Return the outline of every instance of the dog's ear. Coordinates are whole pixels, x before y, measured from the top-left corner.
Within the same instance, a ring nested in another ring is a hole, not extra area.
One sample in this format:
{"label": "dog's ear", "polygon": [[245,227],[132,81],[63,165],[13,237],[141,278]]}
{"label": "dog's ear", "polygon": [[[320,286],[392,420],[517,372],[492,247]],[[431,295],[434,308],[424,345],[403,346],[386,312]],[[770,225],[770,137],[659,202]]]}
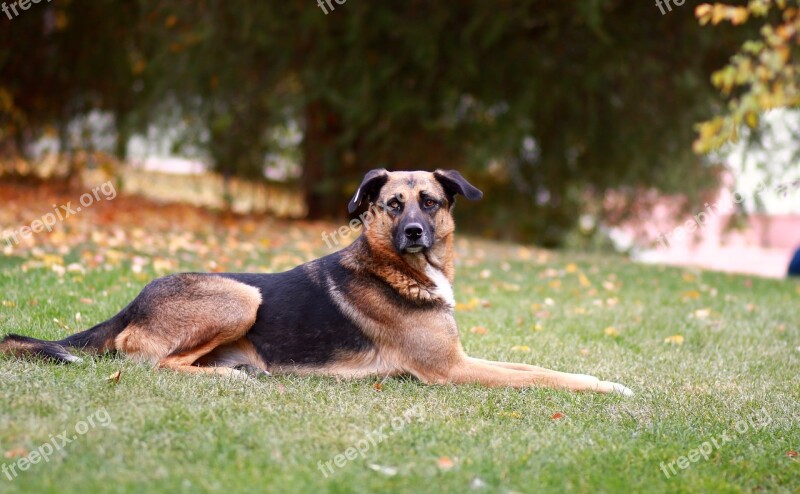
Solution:
{"label": "dog's ear", "polygon": [[354,213],[362,203],[365,198],[375,199],[383,186],[388,181],[389,175],[387,169],[374,169],[366,173],[361,184],[348,204],[348,210],[350,214]]}
{"label": "dog's ear", "polygon": [[451,205],[455,202],[455,195],[460,194],[472,201],[478,200],[483,197],[483,193],[471,184],[456,170],[436,170],[433,175],[443,188],[448,197],[448,200]]}

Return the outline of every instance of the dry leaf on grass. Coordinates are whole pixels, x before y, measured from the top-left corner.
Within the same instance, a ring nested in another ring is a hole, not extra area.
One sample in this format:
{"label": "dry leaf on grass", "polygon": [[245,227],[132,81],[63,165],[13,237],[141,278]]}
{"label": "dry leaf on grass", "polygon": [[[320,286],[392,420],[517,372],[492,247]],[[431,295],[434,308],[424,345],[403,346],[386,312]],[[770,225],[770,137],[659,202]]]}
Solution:
{"label": "dry leaf on grass", "polygon": [[376,464],[367,464],[368,468],[387,476],[395,476],[398,472],[397,468],[389,466],[384,466]]}
{"label": "dry leaf on grass", "polygon": [[455,465],[455,463],[451,458],[447,457],[441,457],[437,459],[436,463],[438,468],[442,470],[448,470],[452,469]]}
{"label": "dry leaf on grass", "polygon": [[14,458],[26,457],[29,453],[27,449],[20,447],[18,448],[14,448],[5,452],[4,457],[9,459]]}
{"label": "dry leaf on grass", "polygon": [[664,343],[672,344],[677,345],[682,345],[684,341],[684,337],[681,335],[671,335],[673,336],[669,336],[664,339]]}

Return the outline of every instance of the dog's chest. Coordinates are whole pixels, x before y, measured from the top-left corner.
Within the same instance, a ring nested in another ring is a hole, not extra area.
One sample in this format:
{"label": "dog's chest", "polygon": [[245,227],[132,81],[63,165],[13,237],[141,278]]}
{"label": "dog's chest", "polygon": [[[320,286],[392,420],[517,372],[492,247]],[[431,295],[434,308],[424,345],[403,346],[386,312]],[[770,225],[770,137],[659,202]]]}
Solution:
{"label": "dog's chest", "polygon": [[443,300],[449,307],[454,308],[455,304],[454,294],[452,286],[444,274],[439,270],[428,264],[425,271],[427,277],[434,282],[435,286],[431,291],[433,295]]}

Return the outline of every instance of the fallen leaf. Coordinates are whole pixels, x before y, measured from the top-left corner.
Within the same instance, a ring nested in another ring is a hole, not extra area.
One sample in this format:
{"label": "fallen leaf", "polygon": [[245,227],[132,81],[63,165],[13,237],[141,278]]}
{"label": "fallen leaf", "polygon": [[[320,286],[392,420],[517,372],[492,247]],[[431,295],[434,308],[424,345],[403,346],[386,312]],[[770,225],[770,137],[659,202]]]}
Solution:
{"label": "fallen leaf", "polygon": [[664,339],[664,343],[672,344],[677,345],[682,345],[684,341],[684,337],[681,335],[674,335],[667,337]]}
{"label": "fallen leaf", "polygon": [[281,383],[279,383],[278,386],[278,391],[280,395],[283,395],[285,392],[285,386]]}
{"label": "fallen leaf", "polygon": [[455,465],[455,463],[451,458],[447,457],[441,457],[437,459],[436,463],[438,468],[442,470],[448,470],[452,469]]}
{"label": "fallen leaf", "polygon": [[499,413],[499,416],[504,417],[508,417],[516,419],[520,419],[524,416],[518,412],[516,411],[506,412],[504,411]]}
{"label": "fallen leaf", "polygon": [[619,335],[619,331],[614,327],[610,326],[611,327],[605,327],[604,332],[607,336],[616,337]]}
{"label": "fallen leaf", "polygon": [[682,278],[685,282],[690,283],[695,281],[696,279],[697,278],[693,275],[688,273],[683,273]]}
{"label": "fallen leaf", "polygon": [[694,317],[698,319],[703,319],[707,318],[710,314],[711,313],[710,309],[699,309],[693,312],[694,316]]}
{"label": "fallen leaf", "polygon": [[469,311],[473,310],[479,306],[481,302],[478,298],[471,298],[468,302],[464,303],[457,303],[455,309],[461,311]]}
{"label": "fallen leaf", "polygon": [[470,328],[470,332],[474,334],[478,334],[483,335],[487,333],[488,331],[485,327],[481,326],[477,326]]}
{"label": "fallen leaf", "polygon": [[120,379],[121,375],[121,370],[117,370],[117,371],[106,378],[106,381],[111,382],[118,383]]}
{"label": "fallen leaf", "polygon": [[790,450],[786,452],[786,456],[788,457],[792,457],[792,458],[800,456],[800,452],[799,454],[798,451]]}
{"label": "fallen leaf", "polygon": [[516,345],[511,348],[512,351],[525,352],[530,352],[530,347],[526,345]]}
{"label": "fallen leaf", "polygon": [[701,294],[699,291],[695,290],[691,290],[682,293],[681,298],[685,301],[692,299],[690,300],[696,300],[700,298]]}
{"label": "fallen leaf", "polygon": [[477,477],[471,481],[470,485],[471,489],[476,490],[481,490],[487,487],[488,485],[485,481]]}
{"label": "fallen leaf", "polygon": [[591,286],[591,282],[583,273],[579,273],[578,277],[580,285],[585,288],[587,288]]}
{"label": "fallen leaf", "polygon": [[378,392],[382,392],[382,383],[379,381],[374,383],[373,388]]}
{"label": "fallen leaf", "polygon": [[560,420],[566,417],[565,416],[565,415],[559,411],[551,416],[551,420]]}
{"label": "fallen leaf", "polygon": [[590,354],[590,352],[589,350],[585,348],[581,348],[579,351],[579,352],[582,356],[586,356]]}
{"label": "fallen leaf", "polygon": [[29,453],[27,449],[20,447],[18,448],[14,448],[5,452],[4,455],[5,458],[11,458],[26,457]]}
{"label": "fallen leaf", "polygon": [[565,266],[565,271],[568,273],[573,273],[577,272],[578,268],[578,266],[577,265],[573,263],[570,263]]}
{"label": "fallen leaf", "polygon": [[55,323],[61,327],[61,328],[66,330],[71,333],[73,332],[71,328],[67,325],[56,318],[54,318],[53,321]]}
{"label": "fallen leaf", "polygon": [[367,464],[368,468],[385,475],[390,476],[395,476],[398,472],[397,468],[388,466],[383,466],[375,464]]}

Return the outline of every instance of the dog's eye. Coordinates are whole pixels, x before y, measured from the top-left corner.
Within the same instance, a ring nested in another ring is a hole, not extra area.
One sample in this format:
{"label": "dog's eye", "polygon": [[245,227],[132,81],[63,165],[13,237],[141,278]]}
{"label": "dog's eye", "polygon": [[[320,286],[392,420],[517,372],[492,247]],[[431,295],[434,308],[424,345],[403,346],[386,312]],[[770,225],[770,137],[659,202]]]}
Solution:
{"label": "dog's eye", "polygon": [[398,200],[394,199],[387,204],[389,208],[395,210],[400,208],[400,203]]}
{"label": "dog's eye", "polygon": [[438,204],[437,203],[435,200],[431,199],[426,199],[424,202],[424,206],[427,208],[431,208]]}

